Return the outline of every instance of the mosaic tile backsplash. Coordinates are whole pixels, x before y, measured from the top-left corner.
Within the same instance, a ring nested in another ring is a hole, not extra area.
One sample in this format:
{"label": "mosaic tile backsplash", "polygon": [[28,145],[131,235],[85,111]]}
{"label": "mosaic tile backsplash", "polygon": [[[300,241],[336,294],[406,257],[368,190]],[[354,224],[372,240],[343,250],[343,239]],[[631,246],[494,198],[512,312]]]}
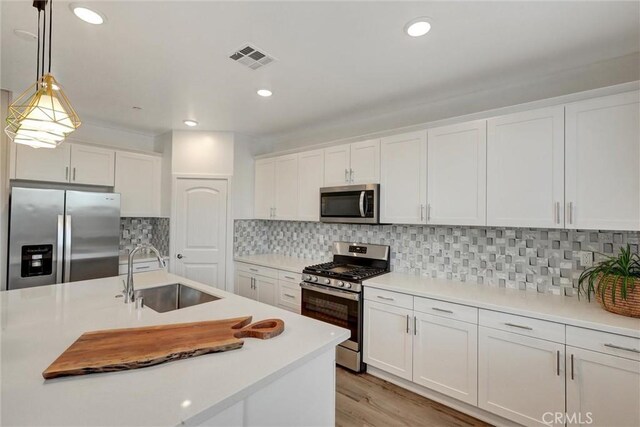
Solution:
{"label": "mosaic tile backsplash", "polygon": [[169,251],[169,226],[170,222],[169,218],[142,218],[122,217],[120,224],[120,250],[131,250],[139,244],[144,243],[150,244],[157,248],[163,255],[168,255]]}
{"label": "mosaic tile backsplash", "polygon": [[276,253],[324,261],[332,258],[331,247],[333,241],[347,241],[389,245],[391,249],[391,271],[487,285],[574,296],[579,274],[584,268],[579,261],[581,252],[591,252],[595,263],[605,255],[615,254],[629,242],[633,251],[638,251],[640,243],[640,232],[598,231],[477,227],[401,225],[360,225],[258,220],[236,220],[235,224],[234,251],[236,255]]}

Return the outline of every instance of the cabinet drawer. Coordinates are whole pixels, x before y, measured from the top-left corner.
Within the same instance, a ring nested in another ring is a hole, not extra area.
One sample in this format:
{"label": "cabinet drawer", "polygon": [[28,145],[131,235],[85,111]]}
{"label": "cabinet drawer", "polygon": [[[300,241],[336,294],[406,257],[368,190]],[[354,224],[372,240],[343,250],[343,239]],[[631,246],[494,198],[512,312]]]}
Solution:
{"label": "cabinet drawer", "polygon": [[251,264],[241,263],[236,263],[236,269],[239,271],[243,271],[251,274],[263,276],[276,279],[278,278],[278,270],[266,267]]}
{"label": "cabinet drawer", "polygon": [[535,319],[527,317],[487,310],[479,310],[479,325],[487,327],[538,338],[550,341],[561,343],[565,343],[565,325],[557,323]]}
{"label": "cabinet drawer", "polygon": [[302,280],[302,276],[301,273],[293,273],[288,271],[278,270],[278,279],[282,281],[287,281],[292,283],[296,283],[297,286]]}
{"label": "cabinet drawer", "polygon": [[408,309],[413,309],[413,301],[414,297],[410,295],[393,292],[374,288],[365,287],[364,292],[364,298],[368,300],[374,301]]}
{"label": "cabinet drawer", "polygon": [[279,285],[278,306],[295,312],[300,313],[301,309],[301,290],[299,284],[280,280]]}
{"label": "cabinet drawer", "polygon": [[478,324],[478,308],[452,303],[427,298],[415,297],[414,302],[414,310],[420,312],[432,315],[449,318],[475,324]]}
{"label": "cabinet drawer", "polygon": [[[133,263],[133,274],[137,273],[157,270],[161,269],[157,261],[148,261],[150,262]],[[128,274],[128,264],[123,264],[119,266],[119,274]],[[168,265],[167,260],[164,262]]]}
{"label": "cabinet drawer", "polygon": [[567,345],[580,348],[627,358],[640,361],[640,339],[632,337],[625,336],[599,331],[571,326],[567,326],[566,335]]}

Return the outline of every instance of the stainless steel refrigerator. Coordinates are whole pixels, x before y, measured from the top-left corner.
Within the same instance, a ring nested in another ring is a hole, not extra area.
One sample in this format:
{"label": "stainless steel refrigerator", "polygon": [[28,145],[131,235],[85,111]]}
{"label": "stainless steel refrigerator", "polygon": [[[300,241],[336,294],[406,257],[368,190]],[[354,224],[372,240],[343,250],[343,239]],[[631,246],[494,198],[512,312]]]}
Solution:
{"label": "stainless steel refrigerator", "polygon": [[120,194],[48,189],[13,187],[11,193],[9,227],[8,290],[106,277],[118,275],[119,240],[120,230]]}

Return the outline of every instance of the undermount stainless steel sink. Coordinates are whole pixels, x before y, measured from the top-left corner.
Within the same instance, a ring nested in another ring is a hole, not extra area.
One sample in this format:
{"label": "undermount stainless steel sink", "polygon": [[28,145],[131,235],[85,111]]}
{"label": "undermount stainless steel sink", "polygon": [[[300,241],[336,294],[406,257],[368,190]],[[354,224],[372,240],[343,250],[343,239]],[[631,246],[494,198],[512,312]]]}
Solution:
{"label": "undermount stainless steel sink", "polygon": [[142,297],[144,306],[147,306],[157,312],[162,313],[180,309],[213,301],[219,300],[220,298],[179,283],[144,289],[135,291],[135,298]]}

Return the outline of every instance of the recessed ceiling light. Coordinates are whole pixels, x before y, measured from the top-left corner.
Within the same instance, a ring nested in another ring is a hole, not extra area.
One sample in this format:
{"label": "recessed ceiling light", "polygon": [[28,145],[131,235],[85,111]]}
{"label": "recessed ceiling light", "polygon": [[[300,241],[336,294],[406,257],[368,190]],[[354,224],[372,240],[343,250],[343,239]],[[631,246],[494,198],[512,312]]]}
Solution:
{"label": "recessed ceiling light", "polygon": [[183,121],[184,124],[190,127],[194,127],[198,125],[198,122],[194,120],[190,120],[188,119]]}
{"label": "recessed ceiling light", "polygon": [[423,36],[429,32],[431,28],[431,25],[428,18],[422,17],[413,20],[406,24],[404,29],[407,34],[412,37],[418,37]]}
{"label": "recessed ceiling light", "polygon": [[75,3],[71,3],[69,6],[72,12],[80,19],[90,24],[97,25],[103,24],[106,20],[106,17],[101,13],[91,9],[85,6]]}
{"label": "recessed ceiling light", "polygon": [[30,32],[26,30],[20,29],[14,29],[14,34],[18,37],[24,40],[29,41],[33,41],[37,40],[37,35]]}
{"label": "recessed ceiling light", "polygon": [[257,92],[258,95],[264,97],[268,97],[272,96],[272,92],[270,90],[266,89],[259,89]]}

